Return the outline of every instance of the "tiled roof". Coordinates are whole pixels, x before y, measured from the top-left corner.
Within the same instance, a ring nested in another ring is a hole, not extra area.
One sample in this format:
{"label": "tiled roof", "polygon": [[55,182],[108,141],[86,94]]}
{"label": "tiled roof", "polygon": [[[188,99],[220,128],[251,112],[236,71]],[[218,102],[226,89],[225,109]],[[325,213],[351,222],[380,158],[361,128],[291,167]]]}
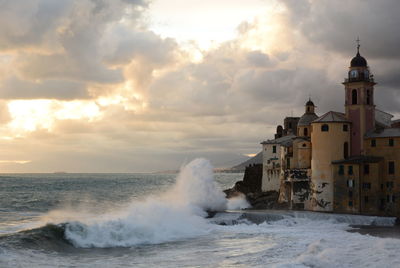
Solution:
{"label": "tiled roof", "polygon": [[312,122],[313,123],[333,122],[350,122],[350,121],[346,119],[343,113],[336,112],[332,111],[326,113],[317,119]]}
{"label": "tiled roof", "polygon": [[300,119],[298,123],[298,126],[307,126],[311,124],[311,122],[318,118],[318,116],[314,113],[305,113]]}
{"label": "tiled roof", "polygon": [[381,130],[376,130],[368,132],[365,135],[366,138],[376,138],[395,137],[400,137],[400,128],[385,128]]}
{"label": "tiled roof", "polygon": [[261,144],[276,144],[285,145],[292,142],[292,139],[296,137],[296,136],[292,134],[290,135],[284,136],[273,140],[269,140],[261,142]]}

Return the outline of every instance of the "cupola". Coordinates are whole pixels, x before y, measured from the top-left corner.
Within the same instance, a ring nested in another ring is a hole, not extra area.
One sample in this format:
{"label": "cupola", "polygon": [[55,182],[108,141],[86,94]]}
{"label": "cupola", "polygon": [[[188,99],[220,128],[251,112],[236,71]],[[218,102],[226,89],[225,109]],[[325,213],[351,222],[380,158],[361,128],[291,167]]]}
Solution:
{"label": "cupola", "polygon": [[361,56],[359,51],[360,49],[359,39],[357,39],[357,52],[356,56],[351,59],[350,65],[347,79],[345,79],[345,82],[357,82],[362,81],[369,82],[373,82],[373,76],[370,74],[368,65],[367,64],[367,60],[363,57]]}

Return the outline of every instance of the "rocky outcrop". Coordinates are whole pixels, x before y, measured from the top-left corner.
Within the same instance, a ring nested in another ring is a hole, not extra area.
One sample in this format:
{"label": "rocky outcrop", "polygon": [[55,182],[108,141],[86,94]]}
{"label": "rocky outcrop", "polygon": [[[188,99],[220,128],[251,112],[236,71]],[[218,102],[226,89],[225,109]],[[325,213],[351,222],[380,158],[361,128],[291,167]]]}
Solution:
{"label": "rocky outcrop", "polygon": [[269,192],[247,193],[246,197],[248,201],[251,205],[253,210],[254,209],[281,209],[286,208],[286,206],[278,203],[279,192],[275,191],[267,191]]}
{"label": "rocky outcrop", "polygon": [[249,193],[254,193],[261,192],[262,172],[262,164],[254,164],[246,167],[243,179],[244,180],[236,182],[233,188],[225,190],[225,192],[227,196],[227,198],[230,198],[238,195],[238,193],[241,193],[245,195]]}
{"label": "rocky outcrop", "polygon": [[284,204],[278,204],[279,193],[277,191],[261,192],[262,174],[262,164],[254,164],[247,167],[246,168],[243,180],[236,182],[233,188],[224,191],[228,199],[240,195],[244,194],[248,202],[249,202],[253,209],[284,209],[288,206]]}

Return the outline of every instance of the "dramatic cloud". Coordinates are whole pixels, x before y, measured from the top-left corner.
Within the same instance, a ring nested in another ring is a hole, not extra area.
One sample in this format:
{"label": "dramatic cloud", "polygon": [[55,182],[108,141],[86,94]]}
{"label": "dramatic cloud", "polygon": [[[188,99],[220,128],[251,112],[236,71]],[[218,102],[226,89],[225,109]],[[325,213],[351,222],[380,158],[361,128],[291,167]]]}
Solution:
{"label": "dramatic cloud", "polygon": [[[246,8],[246,16],[254,11],[248,20],[235,22],[236,36],[228,35],[223,41],[211,42],[221,29],[216,26],[225,17],[233,21],[240,12],[241,1],[235,1],[232,6],[206,1],[196,9],[186,3],[176,11],[171,3],[167,6],[140,0],[60,0],[4,1],[0,1],[0,149],[0,168],[5,171],[37,172],[44,171],[126,172],[176,169],[184,162],[200,156],[210,158],[216,166],[231,166],[240,162],[245,154],[255,153],[260,150],[259,142],[272,136],[277,124],[281,124],[284,116],[301,115],[304,111],[304,104],[310,96],[318,107],[316,113],[321,114],[330,110],[343,111],[344,88],[341,83],[346,75],[351,58],[356,54],[355,39],[359,36],[361,40],[361,54],[366,57],[378,84],[376,88],[376,102],[379,108],[400,116],[400,78],[399,49],[400,3],[394,0],[374,1],[357,0],[343,5],[333,1],[302,0],[268,1],[257,4],[253,0]],[[178,18],[176,34],[167,25],[153,25],[159,19],[150,16],[167,12]],[[199,32],[188,33],[182,19]],[[207,9],[213,9],[213,16],[207,17]],[[195,19],[190,22],[191,13],[196,11]],[[187,33],[189,40],[183,40],[182,33]],[[159,5],[163,10],[151,10]],[[176,12],[188,14],[178,16]]]}

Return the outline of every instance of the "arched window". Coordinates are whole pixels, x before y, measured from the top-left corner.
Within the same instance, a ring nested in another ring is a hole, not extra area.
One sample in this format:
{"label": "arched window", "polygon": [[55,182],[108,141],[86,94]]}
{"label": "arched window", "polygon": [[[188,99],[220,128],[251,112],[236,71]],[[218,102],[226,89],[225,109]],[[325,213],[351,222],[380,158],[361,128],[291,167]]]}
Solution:
{"label": "arched window", "polygon": [[352,91],[352,104],[357,104],[357,91],[358,90],[354,89]]}
{"label": "arched window", "polygon": [[366,95],[366,101],[367,105],[368,105],[372,104],[370,102],[370,92],[371,91],[367,90]]}
{"label": "arched window", "polygon": [[321,131],[324,132],[328,132],[329,130],[329,126],[326,124],[325,124],[321,126]]}
{"label": "arched window", "polygon": [[304,134],[305,137],[308,136],[308,128],[304,128],[304,132],[303,130]]}
{"label": "arched window", "polygon": [[345,142],[343,146],[343,155],[345,159],[348,158],[348,142]]}

